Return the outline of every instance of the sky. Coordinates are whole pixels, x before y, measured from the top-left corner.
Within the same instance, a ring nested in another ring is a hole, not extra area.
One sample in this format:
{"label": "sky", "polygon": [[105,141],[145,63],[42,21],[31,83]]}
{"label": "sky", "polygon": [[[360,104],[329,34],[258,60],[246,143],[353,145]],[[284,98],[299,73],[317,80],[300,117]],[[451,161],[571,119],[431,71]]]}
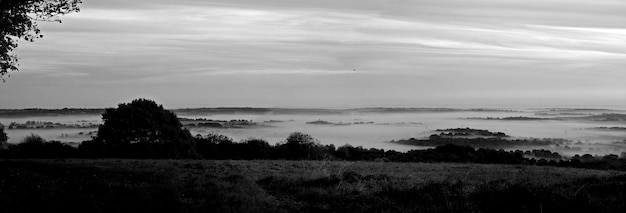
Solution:
{"label": "sky", "polygon": [[20,58],[20,69],[0,84],[0,108],[112,107],[136,98],[151,98],[168,108],[244,106],[257,107],[337,108],[370,107],[581,107],[626,108],[626,1],[620,0],[299,0],[84,0],[80,12],[61,17],[62,23],[38,23],[45,37],[32,43],[22,41],[15,52]]}

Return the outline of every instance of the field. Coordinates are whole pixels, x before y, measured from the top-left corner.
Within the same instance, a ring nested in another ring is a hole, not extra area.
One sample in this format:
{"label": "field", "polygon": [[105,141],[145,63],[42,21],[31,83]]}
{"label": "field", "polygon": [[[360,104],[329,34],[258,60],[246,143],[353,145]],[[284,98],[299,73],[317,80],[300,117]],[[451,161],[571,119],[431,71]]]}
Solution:
{"label": "field", "polygon": [[624,212],[626,207],[626,172],[532,166],[431,163],[351,162],[337,161],[234,161],[168,160],[76,160],[0,160],[0,204],[3,212],[194,212],[421,212]]}

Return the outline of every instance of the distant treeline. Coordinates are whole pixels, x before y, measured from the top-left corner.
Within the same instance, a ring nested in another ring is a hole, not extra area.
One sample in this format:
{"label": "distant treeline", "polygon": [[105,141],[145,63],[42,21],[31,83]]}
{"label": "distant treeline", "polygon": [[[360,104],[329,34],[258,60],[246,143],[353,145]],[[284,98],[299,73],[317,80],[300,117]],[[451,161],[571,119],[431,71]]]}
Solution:
{"label": "distant treeline", "polygon": [[[446,162],[496,164],[545,165],[567,167],[620,170],[626,171],[626,158],[615,155],[606,155],[598,158],[588,154],[581,156],[577,155],[570,159],[566,159],[557,153],[546,150],[517,151],[508,151],[482,148],[476,149],[471,147],[448,144],[425,150],[412,150],[405,152],[372,148],[354,147],[350,145],[341,146],[337,148],[333,145],[321,145],[313,137],[304,133],[296,132],[289,135],[284,142],[273,145],[262,139],[250,139],[238,142],[226,136],[217,134],[199,135],[194,136],[194,151],[197,155],[184,158],[224,160],[222,159],[245,160],[261,159],[312,160],[367,161],[398,162]],[[119,154],[107,153],[103,147],[98,147],[89,142],[84,143],[77,147],[73,147],[57,141],[46,141],[37,135],[32,135],[25,138],[23,142],[18,144],[5,144],[4,148],[0,150],[0,158],[148,158],[152,159],[167,158],[172,155],[157,147],[147,148],[145,143],[127,147],[124,153],[130,154],[152,150],[150,154],[146,153],[135,155],[120,156]],[[159,150],[164,151],[159,156]]]}
{"label": "distant treeline", "polygon": [[36,121],[26,121],[25,123],[21,123],[13,122],[10,123],[7,128],[10,129],[43,129],[66,128],[98,128],[99,124],[94,123],[90,122],[86,122],[78,124],[65,124],[56,122]]}
{"label": "distant treeline", "polygon": [[447,144],[461,146],[468,146],[478,148],[499,149],[524,146],[537,146],[560,145],[568,141],[564,139],[552,139],[548,138],[540,139],[535,138],[525,139],[509,139],[511,137],[502,132],[492,132],[487,130],[467,128],[451,128],[449,129],[439,129],[435,130],[440,134],[432,134],[426,139],[418,139],[414,138],[391,141],[392,143],[396,143],[415,146],[423,146],[432,147]]}
{"label": "distant treeline", "polygon": [[[322,145],[309,134],[298,132],[291,133],[283,142],[273,145],[262,139],[252,139],[236,142],[226,136],[214,134],[192,136],[174,113],[148,99],[136,99],[129,103],[119,104],[117,108],[108,108],[102,113],[103,124],[99,125],[96,136],[90,140],[82,142],[77,148],[57,141],[47,141],[36,135],[27,136],[20,144],[8,144],[4,126],[0,125],[0,158],[122,158],[145,159],[246,159],[330,160],[365,161],[420,162],[454,162],[502,164],[548,165],[585,168],[626,170],[626,160],[615,155],[609,155],[599,158],[589,155],[577,156],[568,160],[563,159],[560,155],[546,150],[522,151],[508,151],[485,148],[476,149],[466,145],[478,146],[478,140],[501,144],[501,138],[507,136],[503,133],[465,128],[441,130],[445,133],[431,136],[428,140],[409,140],[408,142],[417,142],[435,145],[435,148],[423,150],[412,150],[405,153],[391,150],[357,147],[346,145],[337,148],[333,145]],[[478,139],[457,138],[457,136],[493,136],[493,138]]]}
{"label": "distant treeline", "polygon": [[463,137],[456,137],[457,135],[446,133],[437,134],[433,134],[426,139],[416,139],[414,138],[391,141],[394,143],[417,146],[437,146],[447,144],[461,146],[468,146],[482,148],[489,148],[494,149],[509,148],[517,146],[536,146],[559,145],[567,141],[563,139],[508,139],[500,137],[490,137],[492,138],[480,137],[469,138]]}
{"label": "distant treeline", "polygon": [[551,120],[548,118],[531,117],[521,116],[518,116],[514,117],[501,117],[503,118],[497,117],[471,117],[467,119],[486,120],[502,120],[521,121],[527,121],[546,120]]}
{"label": "distant treeline", "polygon": [[547,118],[543,117],[529,117],[525,116],[507,117],[471,117],[467,119],[488,120],[492,120],[515,121],[532,121],[555,120],[580,120],[596,122],[626,122],[626,114],[616,113],[610,113],[594,114],[596,115],[585,113],[560,113],[556,114],[542,113],[536,113],[537,115],[552,116],[559,116],[557,117],[551,117]]}
{"label": "distant treeline", "polygon": [[104,111],[104,109],[100,109],[94,108],[93,109],[87,108],[74,108],[52,109],[29,108],[27,109],[0,109],[0,117],[20,117],[43,116],[47,116],[70,115],[93,115],[102,114]]}
{"label": "distant treeline", "polygon": [[[189,108],[171,109],[174,113],[189,114],[266,114],[270,113],[275,114],[332,114],[355,113],[416,113],[439,112],[452,112],[465,111],[488,112],[511,112],[514,110],[496,109],[482,109],[478,108],[472,109],[448,108],[400,108],[386,107],[364,108],[334,109],[312,108],[266,108],[244,107],[217,107],[215,108]],[[52,109],[30,108],[24,109],[0,109],[0,117],[19,117],[36,116],[59,115],[94,114],[101,114],[106,110],[101,108],[72,108]]]}

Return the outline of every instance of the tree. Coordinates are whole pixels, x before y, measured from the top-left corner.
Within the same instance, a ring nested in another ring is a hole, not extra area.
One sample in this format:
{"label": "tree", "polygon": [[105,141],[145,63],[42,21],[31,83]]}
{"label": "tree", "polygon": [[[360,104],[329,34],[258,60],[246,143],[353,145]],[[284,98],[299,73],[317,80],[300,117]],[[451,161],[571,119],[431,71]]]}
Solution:
{"label": "tree", "polygon": [[77,149],[71,146],[58,141],[47,141],[43,138],[34,134],[25,137],[20,143],[16,144],[12,144],[8,146],[6,150],[0,150],[2,154],[2,157],[15,158],[70,158],[77,157],[78,155]]}
{"label": "tree", "polygon": [[233,139],[227,136],[215,133],[210,133],[205,136],[198,135],[195,137],[196,145],[196,150],[203,158],[208,159],[227,159],[231,157],[229,152],[225,150],[233,144],[234,144]]}
{"label": "tree", "polygon": [[0,0],[0,79],[4,80],[3,76],[10,71],[18,71],[18,60],[17,56],[11,53],[18,45],[17,40],[22,39],[32,42],[36,39],[43,37],[36,21],[47,21],[62,22],[58,16],[80,11],[78,6],[83,0]]}
{"label": "tree", "polygon": [[0,122],[0,149],[5,149],[6,147],[6,143],[8,139],[8,137],[7,135],[4,131],[4,127]]}
{"label": "tree", "polygon": [[287,159],[300,160],[304,159],[309,160],[317,160],[324,159],[328,154],[326,149],[315,139],[310,135],[305,133],[299,132],[293,132],[287,137],[286,142],[283,146],[285,147],[286,151]]}
{"label": "tree", "polygon": [[262,139],[252,138],[245,140],[243,144],[243,153],[242,155],[244,159],[268,159],[271,157],[272,147],[268,142]]}
{"label": "tree", "polygon": [[137,99],[127,104],[125,103],[119,104],[117,108],[112,108],[106,109],[102,116],[104,123],[100,125],[96,136],[93,141],[86,142],[81,149],[93,152],[98,152],[105,157],[144,158],[194,158],[198,157],[195,147],[195,142],[189,131],[183,128],[177,116],[172,112],[164,109],[162,105],[158,105],[153,101],[145,99]]}

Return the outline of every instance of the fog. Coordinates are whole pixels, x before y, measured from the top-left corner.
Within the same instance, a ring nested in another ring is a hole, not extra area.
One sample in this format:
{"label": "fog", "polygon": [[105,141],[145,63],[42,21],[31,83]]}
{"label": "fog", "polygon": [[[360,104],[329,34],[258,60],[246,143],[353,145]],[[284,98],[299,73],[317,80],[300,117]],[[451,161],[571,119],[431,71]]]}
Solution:
{"label": "fog", "polygon": [[[523,110],[467,110],[404,112],[372,112],[344,111],[337,113],[211,113],[188,111],[177,113],[180,118],[222,120],[247,120],[257,124],[239,128],[223,128],[189,127],[192,134],[218,133],[231,137],[237,141],[253,138],[261,138],[273,144],[282,142],[290,133],[298,131],[310,134],[322,144],[362,146],[368,148],[381,148],[387,150],[408,151],[406,150],[426,148],[393,143],[389,141],[413,138],[427,138],[438,129],[457,128],[470,128],[501,132],[505,133],[513,138],[560,138],[570,140],[567,144],[547,147],[533,147],[552,150],[567,155],[587,153],[596,154],[619,154],[626,151],[626,131],[618,129],[598,129],[598,127],[626,127],[626,123],[621,120],[602,121],[585,118],[586,116],[622,112],[607,110],[531,109]],[[79,142],[90,139],[96,128],[55,128],[51,129],[6,129],[10,143],[17,143],[30,133],[39,135],[49,140],[56,140],[64,142]],[[11,122],[22,123],[29,121],[39,121],[68,124],[93,123],[101,123],[100,115],[79,115],[62,116],[12,117],[0,118],[0,122],[7,127]],[[496,119],[494,118],[529,117],[535,120],[510,120]],[[307,124],[314,121],[325,121],[331,124]]]}

